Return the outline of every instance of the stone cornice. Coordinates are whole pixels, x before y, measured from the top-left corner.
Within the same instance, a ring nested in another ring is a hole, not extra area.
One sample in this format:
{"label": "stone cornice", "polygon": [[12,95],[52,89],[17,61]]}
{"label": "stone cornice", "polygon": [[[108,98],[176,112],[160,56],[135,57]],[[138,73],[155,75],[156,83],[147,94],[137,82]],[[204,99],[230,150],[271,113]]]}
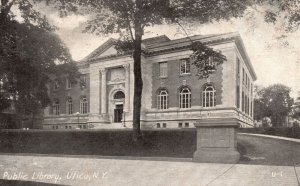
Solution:
{"label": "stone cornice", "polygon": [[[172,47],[159,50],[153,51],[148,51],[146,54],[147,57],[151,57],[150,56],[163,54],[176,51],[180,51],[190,49],[190,44],[192,43],[187,43],[184,45],[180,46],[176,46],[176,45]],[[208,45],[221,44],[226,43],[232,41],[236,40],[235,39],[234,37],[230,38],[221,38],[217,40],[214,40],[204,41],[201,43]]]}
{"label": "stone cornice", "polygon": [[[191,40],[194,41],[199,41],[207,45],[216,45],[231,42],[235,42],[236,45],[239,51],[246,62],[246,64],[254,80],[258,79],[257,78],[252,65],[245,49],[242,39],[238,33],[230,33],[226,34],[221,34],[202,36],[200,35],[192,36],[189,38],[184,38],[172,40],[160,43],[156,43],[144,46],[144,50],[142,54],[145,58],[149,57],[169,53],[181,51],[190,49]],[[94,51],[87,57],[83,60],[80,61],[79,66],[88,64],[115,59],[119,59],[125,57],[132,57],[131,51],[124,54],[116,54],[104,56],[96,57],[100,53],[114,44],[115,39],[110,39]]]}
{"label": "stone cornice", "polygon": [[243,58],[246,62],[246,66],[247,66],[251,74],[251,77],[252,75],[254,81],[258,80],[257,79],[257,76],[255,72],[249,57],[247,53],[243,42],[240,36],[238,36],[236,42],[235,42],[237,47],[241,49],[242,50],[239,50],[240,53]]}

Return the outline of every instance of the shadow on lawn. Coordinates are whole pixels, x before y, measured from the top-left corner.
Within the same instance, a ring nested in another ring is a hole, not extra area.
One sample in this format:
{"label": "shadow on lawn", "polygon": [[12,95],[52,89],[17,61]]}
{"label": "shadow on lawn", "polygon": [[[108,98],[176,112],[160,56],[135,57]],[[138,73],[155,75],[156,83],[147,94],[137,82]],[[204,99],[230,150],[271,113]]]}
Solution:
{"label": "shadow on lawn", "polygon": [[4,180],[0,179],[0,185],[7,186],[63,186],[59,184],[54,184],[39,182],[28,181],[14,180]]}
{"label": "shadow on lawn", "polygon": [[[36,154],[69,155],[104,156],[120,156],[143,157],[162,157],[185,158],[192,158],[196,148],[196,130],[192,129],[169,130],[147,130],[143,131],[144,139],[140,141],[136,142],[132,140],[132,130],[108,130],[58,131],[33,130],[27,131],[0,131],[0,153],[9,153],[13,154],[22,153]],[[241,154],[240,164],[274,165],[289,166],[300,166],[300,143],[293,142],[282,140],[252,136],[238,134],[238,150]]]}
{"label": "shadow on lawn", "polygon": [[68,131],[67,130],[61,131],[57,130],[49,131],[42,130],[16,131],[0,131],[0,153],[22,153],[45,154],[83,155],[114,156],[131,156],[154,157],[166,157],[187,158],[191,158],[196,148],[196,130],[190,129],[182,129],[180,130],[147,130],[143,131],[144,139],[135,142],[132,137],[132,130],[82,130],[78,131],[74,130]]}
{"label": "shadow on lawn", "polygon": [[300,143],[278,139],[266,138],[267,137],[249,136],[240,134],[238,137],[238,149],[241,154],[241,158],[239,162],[241,164],[269,165],[286,166],[300,166]]}

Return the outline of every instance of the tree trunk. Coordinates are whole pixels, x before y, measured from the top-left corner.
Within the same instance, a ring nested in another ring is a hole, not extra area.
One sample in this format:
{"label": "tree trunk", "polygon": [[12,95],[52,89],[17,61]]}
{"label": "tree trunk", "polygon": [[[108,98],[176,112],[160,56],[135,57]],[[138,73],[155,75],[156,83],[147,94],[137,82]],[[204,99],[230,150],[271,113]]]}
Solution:
{"label": "tree trunk", "polygon": [[[140,116],[141,114],[141,102],[143,85],[141,67],[141,47],[143,31],[141,24],[141,13],[138,9],[137,11],[136,18],[134,28],[135,26],[135,31],[134,50],[133,54],[134,66],[134,85],[133,116],[133,138],[136,142],[141,136]],[[137,1],[137,8],[139,9],[141,6],[141,1]]]}

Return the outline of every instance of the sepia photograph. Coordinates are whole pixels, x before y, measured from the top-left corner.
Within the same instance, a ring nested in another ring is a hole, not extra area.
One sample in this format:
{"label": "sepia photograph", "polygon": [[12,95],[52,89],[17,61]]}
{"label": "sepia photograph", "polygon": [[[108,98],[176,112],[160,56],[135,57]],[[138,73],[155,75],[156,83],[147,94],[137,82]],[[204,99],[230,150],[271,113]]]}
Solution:
{"label": "sepia photograph", "polygon": [[197,186],[300,186],[300,0],[0,0],[0,186]]}

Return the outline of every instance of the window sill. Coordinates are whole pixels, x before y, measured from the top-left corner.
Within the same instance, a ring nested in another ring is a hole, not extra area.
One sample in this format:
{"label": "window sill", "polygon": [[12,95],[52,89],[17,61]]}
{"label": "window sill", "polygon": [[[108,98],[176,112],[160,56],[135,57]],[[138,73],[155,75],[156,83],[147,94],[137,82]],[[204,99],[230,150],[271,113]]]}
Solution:
{"label": "window sill", "polygon": [[206,107],[202,106],[203,109],[207,109],[216,108],[216,106],[214,106]]}
{"label": "window sill", "polygon": [[189,76],[192,74],[190,73],[186,73],[184,74],[180,74],[180,77]]}
{"label": "window sill", "polygon": [[168,78],[168,76],[159,76],[159,79],[164,79]]}
{"label": "window sill", "polygon": [[169,110],[168,108],[166,109],[158,109],[158,108],[155,110],[159,111],[163,111],[161,112]]}
{"label": "window sill", "polygon": [[179,108],[179,110],[189,110],[193,108],[190,107],[188,108]]}

